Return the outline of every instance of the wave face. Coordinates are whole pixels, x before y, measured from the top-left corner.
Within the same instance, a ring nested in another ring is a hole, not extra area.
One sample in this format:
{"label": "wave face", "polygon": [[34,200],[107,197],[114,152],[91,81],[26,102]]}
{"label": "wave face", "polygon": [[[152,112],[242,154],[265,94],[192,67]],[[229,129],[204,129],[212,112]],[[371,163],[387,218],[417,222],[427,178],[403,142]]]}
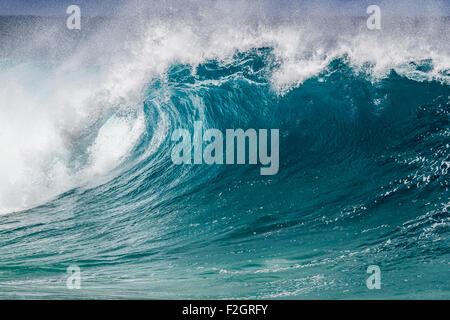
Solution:
{"label": "wave face", "polygon": [[[0,298],[417,298],[450,298],[448,275],[449,257],[450,79],[449,20],[387,19],[382,33],[365,30],[365,19],[356,18],[276,19],[242,16],[224,17],[218,8],[207,17],[198,10],[194,14],[179,16],[162,15],[152,19],[88,21],[89,29],[75,34],[59,30],[61,21],[5,18],[0,71]],[[173,165],[170,155],[172,148],[171,133],[178,128],[192,129],[194,121],[201,120],[205,128],[275,128],[280,129],[280,172],[275,176],[261,176],[258,165]],[[82,290],[66,289],[66,267],[77,264],[82,270]],[[379,265],[382,272],[382,290],[366,289],[367,266]],[[23,30],[36,30],[35,25],[45,26],[27,36]],[[13,36],[16,31],[24,36],[19,39]]]}

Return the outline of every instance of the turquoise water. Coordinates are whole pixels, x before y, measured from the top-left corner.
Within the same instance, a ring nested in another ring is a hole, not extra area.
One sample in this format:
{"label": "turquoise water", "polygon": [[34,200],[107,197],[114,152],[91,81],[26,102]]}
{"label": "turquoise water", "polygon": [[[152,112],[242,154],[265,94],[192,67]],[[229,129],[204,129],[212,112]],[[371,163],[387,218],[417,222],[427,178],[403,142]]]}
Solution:
{"label": "turquoise water", "polygon": [[[449,298],[449,229],[450,105],[448,43],[428,51],[429,57],[414,52],[396,40],[384,44],[394,57],[385,64],[387,52],[377,52],[376,58],[362,53],[365,40],[346,51],[334,42],[321,42],[322,33],[296,44],[298,53],[291,56],[286,46],[298,36],[295,32],[280,42],[262,40],[272,29],[249,36],[245,44],[224,36],[233,45],[225,45],[180,32],[173,35],[166,29],[155,32],[137,55],[120,53],[121,60],[106,57],[68,75],[57,60],[3,60],[0,75],[3,130],[0,138],[3,158],[0,228],[0,297],[4,299],[29,298],[196,298],[265,298],[312,299]],[[173,165],[170,154],[174,144],[169,137],[176,128],[192,129],[198,119],[206,127],[224,131],[229,128],[278,128],[280,132],[280,170],[276,176],[260,176],[260,165]],[[68,290],[66,268],[72,264],[81,268],[81,290]],[[381,270],[381,290],[367,290],[367,266],[378,265]],[[18,116],[7,108],[15,104]],[[82,59],[77,55],[63,62]]]}

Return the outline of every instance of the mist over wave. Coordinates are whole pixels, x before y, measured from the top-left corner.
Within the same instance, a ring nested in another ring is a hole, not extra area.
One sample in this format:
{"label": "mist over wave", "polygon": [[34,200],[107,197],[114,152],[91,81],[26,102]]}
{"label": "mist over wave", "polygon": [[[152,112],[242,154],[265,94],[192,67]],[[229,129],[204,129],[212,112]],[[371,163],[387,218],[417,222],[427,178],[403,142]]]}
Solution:
{"label": "mist over wave", "polygon": [[[367,30],[365,17],[305,16],[298,11],[276,12],[241,1],[238,6],[189,2],[185,11],[160,7],[152,11],[130,6],[121,9],[122,17],[85,19],[80,31],[65,30],[65,18],[0,17],[0,134],[0,257],[0,297],[61,297],[242,298],[317,297],[322,298],[373,297],[365,286],[365,268],[372,263],[382,266],[385,289],[374,297],[435,297],[448,298],[448,282],[442,280],[448,270],[450,133],[450,35],[448,18],[385,17],[381,31]],[[169,137],[175,128],[192,128],[199,119],[206,128],[280,128],[280,171],[275,177],[259,176],[259,166],[174,166],[170,157],[173,144]],[[64,288],[64,268],[75,263],[83,269],[85,292],[70,292]]]}

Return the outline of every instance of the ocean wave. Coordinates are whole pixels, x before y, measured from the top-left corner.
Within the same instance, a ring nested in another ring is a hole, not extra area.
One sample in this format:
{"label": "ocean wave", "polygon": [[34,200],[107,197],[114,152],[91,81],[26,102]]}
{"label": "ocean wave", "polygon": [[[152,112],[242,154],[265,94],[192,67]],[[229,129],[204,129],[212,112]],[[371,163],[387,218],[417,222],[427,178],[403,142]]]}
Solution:
{"label": "ocean wave", "polygon": [[[450,115],[450,47],[441,31],[448,28],[448,20],[433,21],[404,19],[397,27],[377,33],[366,30],[364,19],[319,18],[315,21],[271,21],[219,18],[211,25],[211,17],[196,15],[182,19],[166,17],[143,22],[139,19],[123,32],[121,20],[105,20],[94,31],[76,40],[77,47],[42,59],[28,59],[29,48],[40,49],[43,45],[24,36],[26,44],[4,51],[18,53],[0,60],[0,148],[4,151],[0,161],[0,234],[4,273],[14,279],[14,269],[26,266],[53,279],[61,266],[72,261],[80,263],[100,289],[113,282],[126,287],[139,297],[249,297],[332,296],[350,289],[348,295],[365,294],[351,274],[362,265],[380,260],[392,273],[391,284],[399,264],[408,269],[428,261],[437,272],[445,267],[448,256],[448,187]],[[201,121],[206,128],[280,128],[280,171],[275,177],[261,177],[258,166],[176,166],[170,159],[172,131],[179,128],[191,129],[195,121]],[[201,290],[204,278],[221,283],[226,280],[228,284],[220,293]],[[420,285],[443,291],[445,285],[432,275],[423,275]],[[386,295],[406,294],[411,288],[401,284]],[[245,279],[263,279],[246,289],[238,285]],[[147,272],[155,279],[167,285],[150,284]],[[172,289],[173,282],[179,288],[191,287],[190,293]],[[2,287],[18,288],[16,283],[2,281]],[[31,245],[17,250],[24,239]],[[108,294],[91,289],[94,296]],[[324,268],[336,270],[332,276]],[[144,294],[141,287],[153,289]]]}

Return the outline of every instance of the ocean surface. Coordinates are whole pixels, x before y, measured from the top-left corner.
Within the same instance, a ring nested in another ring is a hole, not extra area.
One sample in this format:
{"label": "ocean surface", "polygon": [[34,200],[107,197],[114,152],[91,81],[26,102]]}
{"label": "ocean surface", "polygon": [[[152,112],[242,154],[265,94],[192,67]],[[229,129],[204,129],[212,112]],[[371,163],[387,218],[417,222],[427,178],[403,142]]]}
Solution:
{"label": "ocean surface", "polygon": [[[221,10],[205,13],[199,10],[188,13],[154,14],[150,17],[84,19],[81,30],[67,30],[64,18],[0,17],[0,299],[122,299],[126,298],[175,299],[233,298],[270,299],[450,299],[450,20],[446,18],[385,18],[381,30],[367,30],[365,17],[307,17],[303,16],[225,15]],[[202,121],[205,128],[230,129],[280,129],[280,167],[277,176],[260,176],[260,165],[173,165],[171,133],[178,128],[192,129],[195,121]],[[366,285],[369,265],[379,265],[381,272],[381,290],[369,290]],[[81,289],[67,288],[68,266],[79,266],[81,273]]]}

